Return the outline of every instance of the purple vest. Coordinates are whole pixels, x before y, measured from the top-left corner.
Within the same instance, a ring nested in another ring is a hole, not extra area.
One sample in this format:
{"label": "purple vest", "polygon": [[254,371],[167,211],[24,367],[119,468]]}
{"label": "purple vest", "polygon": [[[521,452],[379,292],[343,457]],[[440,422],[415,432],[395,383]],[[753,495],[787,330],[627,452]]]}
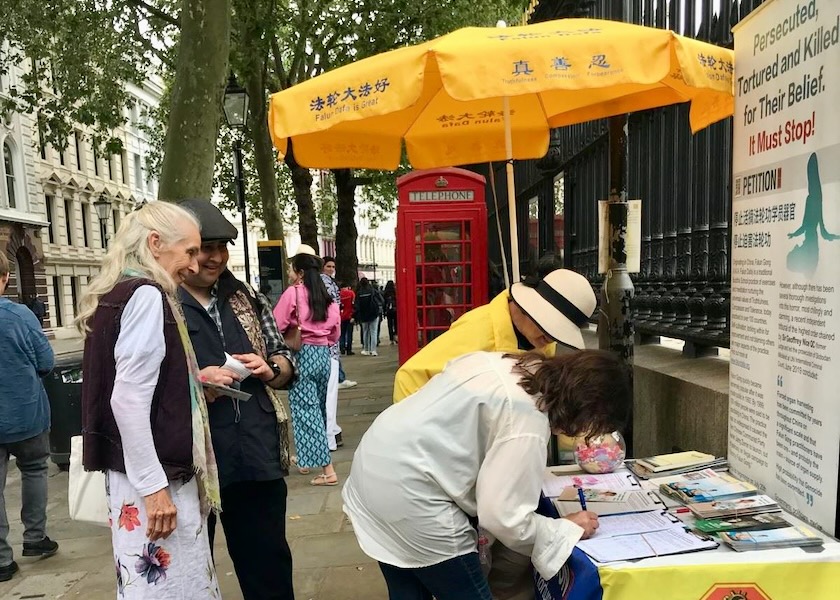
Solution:
{"label": "purple vest", "polygon": [[164,335],[166,351],[153,397],[150,417],[154,448],[149,450],[157,453],[168,479],[186,481],[193,476],[191,413],[191,405],[186,357],[174,316],[162,288],[150,279],[130,278],[120,282],[109,292],[102,297],[90,324],[91,330],[85,341],[83,364],[82,403],[82,427],[84,438],[84,468],[89,471],[112,470],[125,473],[125,464],[120,435],[110,404],[116,373],[114,352],[120,329],[122,312],[136,289],[143,285],[152,285],[160,290],[164,311]]}

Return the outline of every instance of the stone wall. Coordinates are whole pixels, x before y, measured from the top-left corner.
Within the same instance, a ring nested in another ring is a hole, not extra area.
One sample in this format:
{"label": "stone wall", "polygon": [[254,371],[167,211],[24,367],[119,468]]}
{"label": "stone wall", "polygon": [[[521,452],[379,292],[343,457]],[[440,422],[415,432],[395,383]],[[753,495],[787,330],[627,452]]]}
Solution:
{"label": "stone wall", "polygon": [[[728,391],[729,361],[715,357],[691,359],[683,357],[681,351],[657,345],[637,345],[635,349],[634,372],[634,443],[636,456],[647,456],[681,450],[696,450],[722,456],[727,455],[728,417]],[[594,332],[586,332],[587,347],[597,347],[597,339]]]}

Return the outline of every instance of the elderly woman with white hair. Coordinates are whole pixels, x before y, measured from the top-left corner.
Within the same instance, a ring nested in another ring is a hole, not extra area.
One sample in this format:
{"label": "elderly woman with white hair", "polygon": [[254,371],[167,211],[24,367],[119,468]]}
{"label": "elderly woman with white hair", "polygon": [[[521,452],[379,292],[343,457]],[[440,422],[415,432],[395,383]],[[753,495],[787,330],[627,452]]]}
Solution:
{"label": "elderly woman with white hair", "polygon": [[210,435],[202,383],[220,378],[217,366],[210,372],[199,372],[183,314],[174,294],[187,274],[197,272],[197,256],[202,242],[195,216],[174,204],[150,201],[125,217],[96,277],[90,283],[81,303],[76,325],[86,338],[83,363],[82,410],[85,470],[105,472],[119,598],[186,599],[220,596],[205,525],[210,510],[220,508],[219,484]]}

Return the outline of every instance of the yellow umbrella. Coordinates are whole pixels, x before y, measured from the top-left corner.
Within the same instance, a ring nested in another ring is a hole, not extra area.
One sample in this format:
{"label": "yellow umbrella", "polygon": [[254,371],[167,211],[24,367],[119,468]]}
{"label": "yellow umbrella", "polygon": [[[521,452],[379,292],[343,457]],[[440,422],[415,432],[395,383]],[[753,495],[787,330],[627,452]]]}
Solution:
{"label": "yellow umbrella", "polygon": [[590,19],[568,19],[510,28],[465,28],[423,44],[390,51],[337,69],[271,96],[268,121],[275,148],[284,156],[291,138],[297,163],[311,168],[351,168],[396,169],[400,161],[403,140],[412,166],[419,169],[502,160],[508,161],[508,186],[514,279],[519,279],[512,159],[534,159],[546,155],[550,128],[676,103],[691,102],[690,121],[693,132],[733,114],[733,51],[662,30],[614,21]]}

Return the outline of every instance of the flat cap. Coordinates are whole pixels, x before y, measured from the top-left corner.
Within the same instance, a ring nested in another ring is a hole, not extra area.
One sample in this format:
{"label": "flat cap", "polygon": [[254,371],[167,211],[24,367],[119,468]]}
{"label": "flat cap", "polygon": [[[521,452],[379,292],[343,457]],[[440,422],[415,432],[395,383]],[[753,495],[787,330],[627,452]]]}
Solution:
{"label": "flat cap", "polygon": [[194,214],[200,225],[201,238],[203,242],[210,241],[227,241],[231,242],[236,239],[238,235],[238,231],[234,225],[226,219],[219,209],[209,201],[202,199],[190,199],[180,202],[180,206],[188,210]]}

